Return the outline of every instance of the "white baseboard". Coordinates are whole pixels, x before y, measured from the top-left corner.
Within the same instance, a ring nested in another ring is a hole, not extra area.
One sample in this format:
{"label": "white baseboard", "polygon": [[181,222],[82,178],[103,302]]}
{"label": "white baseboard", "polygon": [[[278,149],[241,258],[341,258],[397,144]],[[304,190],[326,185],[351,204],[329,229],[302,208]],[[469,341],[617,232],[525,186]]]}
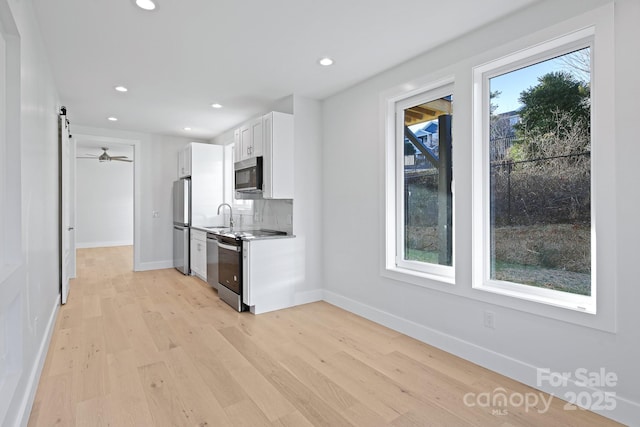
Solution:
{"label": "white baseboard", "polygon": [[135,271],[142,271],[157,270],[162,269],[173,268],[173,260],[167,260],[163,261],[160,261],[141,263],[135,268]]}
{"label": "white baseboard", "polygon": [[30,372],[24,394],[20,404],[18,412],[19,416],[15,423],[15,427],[26,427],[28,423],[39,381],[46,358],[54,328],[55,322],[60,305],[61,298],[60,294],[57,294],[51,314],[47,323],[46,329],[41,342],[33,365]]}
{"label": "white baseboard", "polygon": [[118,241],[96,242],[76,242],[76,248],[80,249],[85,248],[111,247],[120,246],[133,246],[133,240],[128,240],[126,241]]}
{"label": "white baseboard", "polygon": [[[479,346],[412,321],[359,302],[330,291],[323,290],[324,301],[356,314],[426,343],[505,376],[562,399],[567,391],[578,393],[587,391],[597,396],[603,391],[598,388],[578,386],[573,378],[568,381],[567,387],[561,388],[546,385],[541,386],[537,385],[538,367]],[[594,412],[630,426],[640,426],[640,404],[626,399],[620,396],[615,396],[616,406],[614,410],[594,410]]]}

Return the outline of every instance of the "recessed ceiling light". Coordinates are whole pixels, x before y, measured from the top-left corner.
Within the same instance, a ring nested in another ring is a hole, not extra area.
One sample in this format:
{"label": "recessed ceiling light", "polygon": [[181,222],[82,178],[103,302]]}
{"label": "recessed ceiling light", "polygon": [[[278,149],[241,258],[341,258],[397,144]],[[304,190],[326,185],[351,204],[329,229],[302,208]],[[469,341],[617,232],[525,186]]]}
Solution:
{"label": "recessed ceiling light", "polygon": [[319,59],[318,63],[323,66],[329,66],[333,64],[334,63],[333,59],[332,59],[328,57],[324,57],[320,59]]}
{"label": "recessed ceiling light", "polygon": [[154,10],[156,6],[154,2],[151,0],[136,0],[136,5],[141,8],[145,10]]}
{"label": "recessed ceiling light", "polygon": [[120,85],[116,86],[115,85],[114,89],[119,92],[126,92],[129,90],[125,87]]}
{"label": "recessed ceiling light", "polygon": [[191,131],[192,128],[190,127],[184,127],[183,129],[186,131]]}
{"label": "recessed ceiling light", "polygon": [[212,107],[217,109],[222,108],[222,105],[218,103],[215,103],[211,104],[211,108]]}
{"label": "recessed ceiling light", "polygon": [[109,121],[115,121],[119,120],[115,117],[112,116],[107,118]]}

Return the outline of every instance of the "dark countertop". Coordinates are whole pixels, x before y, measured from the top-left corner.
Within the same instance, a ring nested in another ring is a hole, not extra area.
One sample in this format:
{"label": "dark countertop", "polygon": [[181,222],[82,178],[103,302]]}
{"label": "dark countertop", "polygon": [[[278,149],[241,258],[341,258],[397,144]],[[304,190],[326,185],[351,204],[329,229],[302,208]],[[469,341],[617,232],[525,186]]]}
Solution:
{"label": "dark countertop", "polygon": [[[232,231],[236,234],[236,237],[239,237],[243,240],[248,240],[246,241],[255,240],[279,239],[286,238],[295,238],[296,236],[292,234],[279,234],[284,232],[270,230],[254,229],[240,229]],[[190,228],[216,235],[227,235],[230,231],[229,227],[213,226],[209,227],[205,226],[193,226]]]}
{"label": "dark countertop", "polygon": [[224,232],[229,230],[229,227],[217,226],[191,226],[192,229],[194,229],[205,232],[211,232],[219,234],[219,233]]}
{"label": "dark countertop", "polygon": [[292,234],[281,234],[279,235],[275,235],[253,236],[244,236],[243,235],[242,240],[248,240],[246,241],[255,240],[267,240],[280,239],[295,238],[296,236]]}

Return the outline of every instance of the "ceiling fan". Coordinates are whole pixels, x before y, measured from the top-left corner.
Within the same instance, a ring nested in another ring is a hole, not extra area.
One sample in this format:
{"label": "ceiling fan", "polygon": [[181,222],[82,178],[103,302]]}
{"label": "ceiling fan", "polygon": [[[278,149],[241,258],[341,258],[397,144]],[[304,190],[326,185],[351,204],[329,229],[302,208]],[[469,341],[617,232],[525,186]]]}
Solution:
{"label": "ceiling fan", "polygon": [[103,153],[99,155],[95,154],[86,154],[85,156],[81,156],[75,157],[81,159],[97,159],[101,162],[112,161],[132,162],[134,160],[129,160],[127,156],[110,156],[107,152],[109,148],[107,147],[101,147]]}

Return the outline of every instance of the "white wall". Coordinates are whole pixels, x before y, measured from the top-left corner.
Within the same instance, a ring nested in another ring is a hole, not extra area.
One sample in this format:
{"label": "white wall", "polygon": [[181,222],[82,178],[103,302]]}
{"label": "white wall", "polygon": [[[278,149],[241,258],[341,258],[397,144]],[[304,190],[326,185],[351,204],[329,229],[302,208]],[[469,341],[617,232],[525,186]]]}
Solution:
{"label": "white wall", "polygon": [[[133,173],[134,169],[133,163],[116,161],[106,162],[100,162],[96,159],[77,159],[76,164],[76,247],[83,248],[128,245],[133,245],[134,187]],[[132,147],[122,153],[133,159],[133,149]],[[100,153],[100,149],[92,151]]]}
{"label": "white wall", "polygon": [[296,285],[296,304],[304,303],[320,299],[324,281],[323,261],[322,206],[322,136],[322,115],[321,104],[317,101],[294,94],[293,99],[294,127],[294,190],[293,213],[293,232],[296,236],[296,241],[299,248],[298,254],[305,257],[299,261],[301,278]]}
{"label": "white wall", "polygon": [[[382,222],[383,211],[384,147],[382,133],[381,93],[403,84],[427,76],[456,75],[454,151],[471,153],[471,69],[484,53],[606,3],[598,0],[568,0],[563,2],[541,2],[528,9],[438,48],[329,98],[323,104],[322,178],[325,298],[329,301],[528,384],[536,386],[536,368],[547,368],[555,372],[571,372],[580,367],[593,371],[603,368],[618,375],[616,409],[602,414],[632,425],[640,423],[640,331],[640,313],[637,309],[640,293],[635,267],[640,237],[636,218],[640,207],[640,196],[636,188],[640,175],[635,164],[640,155],[636,127],[637,101],[640,97],[637,81],[640,59],[634,45],[639,38],[640,4],[635,0],[615,1],[615,25],[616,115],[615,139],[609,146],[616,154],[617,167],[609,172],[616,175],[617,187],[615,191],[618,234],[615,249],[619,255],[616,277],[610,277],[602,286],[617,286],[617,332],[610,333],[481,301],[475,297],[471,288],[471,163],[469,154],[454,154],[461,162],[453,165],[456,176],[456,206],[457,288],[465,290],[459,296],[381,277],[383,237]],[[486,309],[495,313],[496,329],[483,328],[483,313]]]}
{"label": "white wall", "polygon": [[[12,125],[19,123],[4,154],[9,156],[6,166],[12,173],[7,183],[7,200],[18,203],[19,208],[10,211],[11,228],[5,237],[9,237],[10,269],[3,269],[0,278],[0,339],[3,343],[0,347],[7,351],[0,366],[0,426],[26,425],[59,302],[58,256],[58,128],[57,123],[58,97],[30,0],[0,0],[0,10],[3,32],[9,30],[12,38],[18,42],[12,48],[20,49],[15,64],[11,64],[7,90],[15,93],[15,105],[10,105],[6,116]],[[13,29],[6,27],[9,22],[16,25]],[[12,236],[16,230],[20,236]]]}
{"label": "white wall", "polygon": [[[134,250],[139,260],[138,271],[173,267],[172,182],[178,179],[178,152],[189,142],[205,142],[186,138],[82,126],[72,122],[74,137],[81,135],[85,138],[111,140],[125,144],[129,143],[138,147],[134,160],[134,185],[135,199],[134,234],[136,238]],[[158,211],[158,217],[153,216],[154,211]],[[72,121],[72,110],[69,114]]]}

